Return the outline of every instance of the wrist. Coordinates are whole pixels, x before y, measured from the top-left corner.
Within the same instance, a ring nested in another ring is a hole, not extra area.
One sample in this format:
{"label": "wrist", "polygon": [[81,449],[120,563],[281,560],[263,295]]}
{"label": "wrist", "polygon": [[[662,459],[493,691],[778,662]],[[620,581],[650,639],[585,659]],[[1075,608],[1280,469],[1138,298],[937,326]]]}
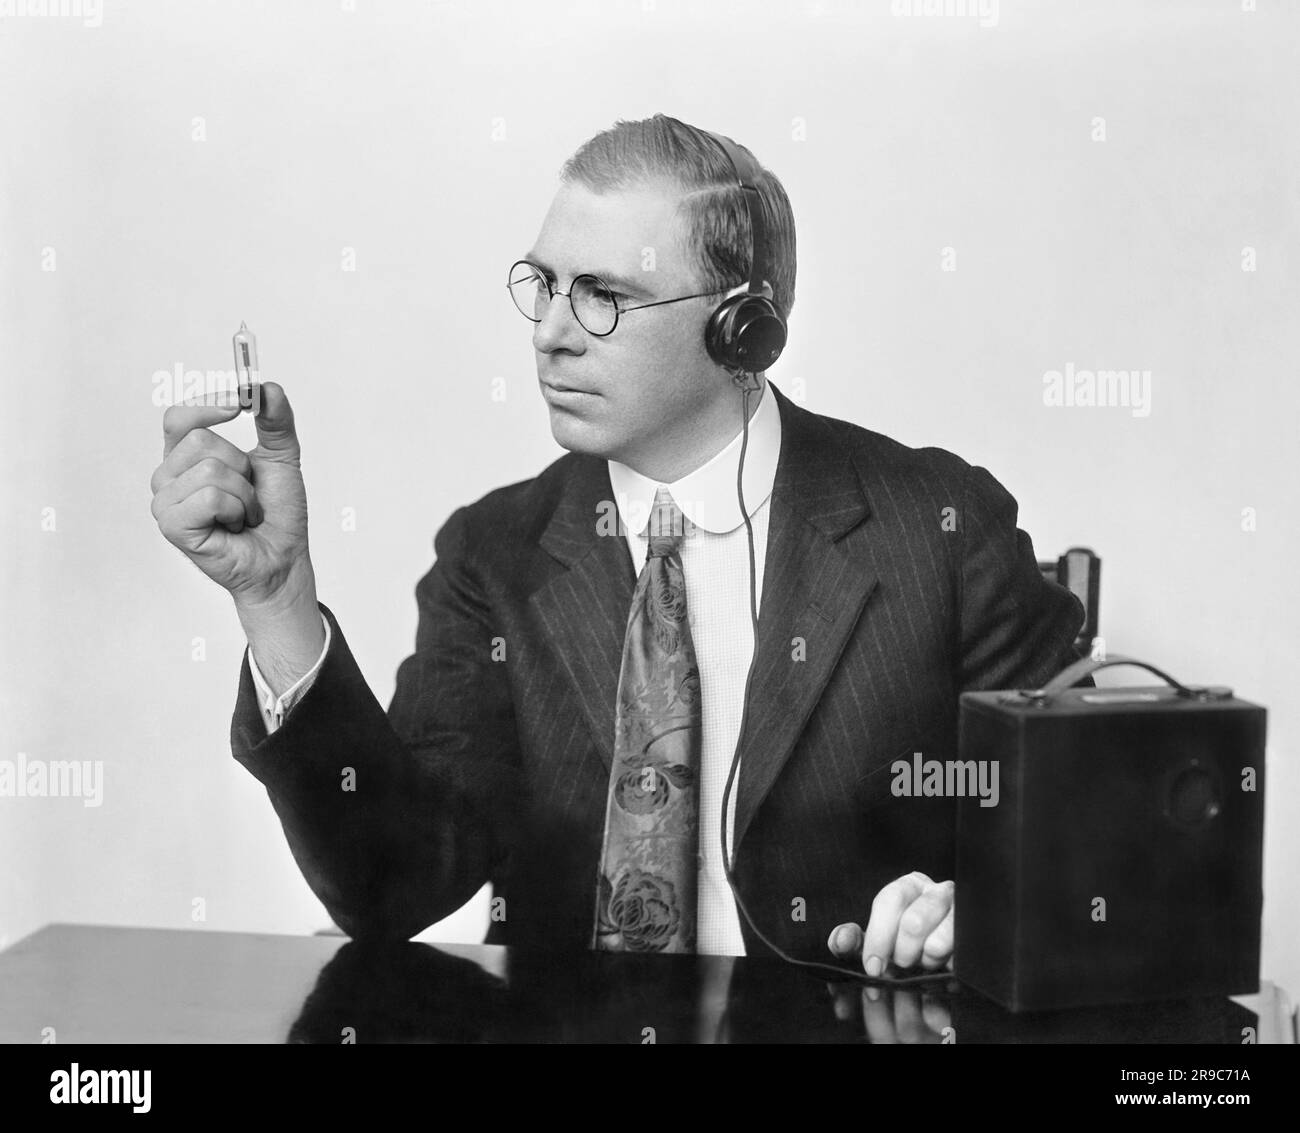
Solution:
{"label": "wrist", "polygon": [[301,560],[288,569],[279,581],[269,586],[252,587],[230,591],[238,615],[247,630],[250,623],[257,626],[268,625],[301,618],[305,612],[315,613],[318,609],[314,573],[309,561]]}
{"label": "wrist", "polygon": [[236,599],[237,612],[252,654],[265,681],[278,696],[298,682],[317,662],[325,645],[323,616],[319,608],[313,579],[309,577],[282,588],[270,597],[258,600],[245,596]]}

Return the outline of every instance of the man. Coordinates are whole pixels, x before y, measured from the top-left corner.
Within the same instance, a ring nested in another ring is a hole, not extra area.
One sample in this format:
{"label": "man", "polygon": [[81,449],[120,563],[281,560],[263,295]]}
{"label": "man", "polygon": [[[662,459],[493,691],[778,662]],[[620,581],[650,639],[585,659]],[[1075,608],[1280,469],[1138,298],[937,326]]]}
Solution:
{"label": "man", "polygon": [[[894,796],[892,764],[902,757],[955,758],[958,692],[1040,684],[1069,663],[1083,612],[1074,596],[1042,578],[1012,497],[986,472],[941,449],[910,449],[874,432],[798,409],[760,374],[749,402],[704,346],[704,326],[721,300],[744,289],[751,258],[749,221],[732,165],[705,133],[659,115],[597,134],[571,158],[534,246],[511,272],[511,292],[533,326],[538,376],[555,440],[569,452],[532,480],[498,490],[452,514],[435,538],[436,561],[419,583],[416,651],[402,663],[387,714],[366,687],[335,617],[316,600],[294,417],[279,386],[263,385],[257,447],[247,455],[210,430],[238,410],[182,406],[166,411],[164,460],[154,475],[154,513],[165,536],[231,593],[250,646],[231,731],[234,756],[265,785],[304,876],[339,925],[352,936],[407,938],[461,905],[487,880],[495,887],[491,942],[741,954],[767,951],[758,934],[801,959],[833,955],[870,973],[949,964],[953,945],[954,800]],[[760,173],[769,297],[783,318],[794,300],[795,244],[791,206],[776,177]],[[749,543],[735,488],[743,439],[745,505],[753,530],[760,612],[757,643],[750,629]],[[722,795],[739,736],[739,773],[725,821],[740,909],[722,868]]]}

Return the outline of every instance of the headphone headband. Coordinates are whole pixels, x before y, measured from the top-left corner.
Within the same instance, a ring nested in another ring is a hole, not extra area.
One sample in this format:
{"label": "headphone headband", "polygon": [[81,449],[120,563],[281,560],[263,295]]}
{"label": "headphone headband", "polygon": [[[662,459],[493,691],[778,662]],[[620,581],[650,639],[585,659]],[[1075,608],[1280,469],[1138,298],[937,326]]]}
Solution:
{"label": "headphone headband", "polygon": [[720,146],[731,165],[743,194],[751,224],[751,267],[748,291],[749,295],[761,295],[763,283],[767,277],[766,253],[767,247],[762,205],[758,188],[759,172],[755,161],[731,139],[719,134],[705,130],[706,134]]}

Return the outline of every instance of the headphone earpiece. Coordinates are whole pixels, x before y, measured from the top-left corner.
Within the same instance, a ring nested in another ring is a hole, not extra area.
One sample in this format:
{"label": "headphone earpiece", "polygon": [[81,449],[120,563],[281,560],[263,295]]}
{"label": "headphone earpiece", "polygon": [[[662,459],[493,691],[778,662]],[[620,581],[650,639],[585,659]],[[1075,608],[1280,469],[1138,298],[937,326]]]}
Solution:
{"label": "headphone earpiece", "polygon": [[705,333],[706,347],[711,358],[726,369],[755,373],[765,371],[778,359],[786,343],[787,331],[771,300],[761,295],[741,294],[727,299],[717,307],[706,324]]}

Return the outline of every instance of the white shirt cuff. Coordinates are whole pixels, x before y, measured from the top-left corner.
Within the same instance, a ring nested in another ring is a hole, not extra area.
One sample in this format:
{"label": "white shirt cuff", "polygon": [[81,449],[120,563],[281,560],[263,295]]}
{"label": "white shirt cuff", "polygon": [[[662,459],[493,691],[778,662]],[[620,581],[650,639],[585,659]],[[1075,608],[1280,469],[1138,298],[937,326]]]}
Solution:
{"label": "white shirt cuff", "polygon": [[322,614],[325,637],[325,643],[320,655],[312,667],[292,686],[277,698],[260,672],[250,647],[248,651],[248,661],[251,675],[257,691],[263,719],[269,735],[282,725],[285,718],[292,709],[311,688],[329,649],[331,638],[331,629],[328,619]]}

